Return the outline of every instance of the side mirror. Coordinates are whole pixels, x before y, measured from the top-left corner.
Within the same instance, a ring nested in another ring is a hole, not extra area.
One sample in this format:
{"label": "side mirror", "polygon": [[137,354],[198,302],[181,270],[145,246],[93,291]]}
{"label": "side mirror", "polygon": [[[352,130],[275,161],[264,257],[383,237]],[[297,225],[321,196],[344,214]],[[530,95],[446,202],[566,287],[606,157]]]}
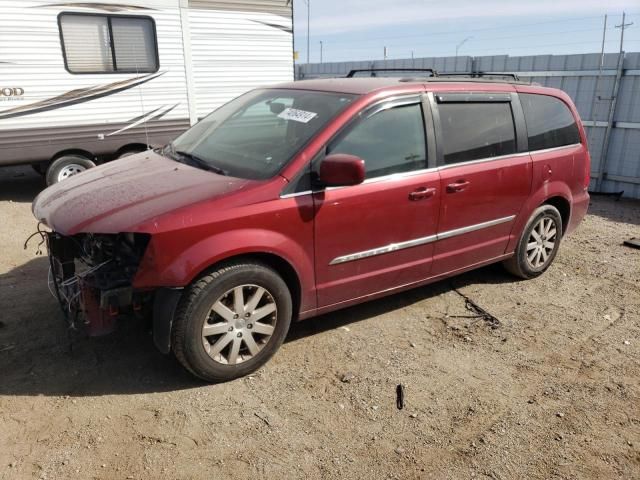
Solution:
{"label": "side mirror", "polygon": [[361,184],[365,178],[365,164],[364,160],[356,156],[345,154],[330,154],[322,162],[320,166],[319,179],[326,186],[347,186]]}

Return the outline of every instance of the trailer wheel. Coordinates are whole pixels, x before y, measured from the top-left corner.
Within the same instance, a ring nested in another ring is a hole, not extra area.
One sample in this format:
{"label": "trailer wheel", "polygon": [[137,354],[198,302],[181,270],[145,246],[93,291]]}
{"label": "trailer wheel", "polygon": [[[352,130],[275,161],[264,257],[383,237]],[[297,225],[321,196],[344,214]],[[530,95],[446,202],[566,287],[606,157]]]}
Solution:
{"label": "trailer wheel", "polygon": [[49,186],[59,182],[79,173],[96,166],[94,162],[85,157],[77,155],[65,155],[52,162],[46,173],[46,182]]}
{"label": "trailer wheel", "polygon": [[147,150],[139,149],[132,149],[130,150],[126,150],[120,154],[118,155],[117,159],[121,159],[134,155],[135,155],[143,152]]}

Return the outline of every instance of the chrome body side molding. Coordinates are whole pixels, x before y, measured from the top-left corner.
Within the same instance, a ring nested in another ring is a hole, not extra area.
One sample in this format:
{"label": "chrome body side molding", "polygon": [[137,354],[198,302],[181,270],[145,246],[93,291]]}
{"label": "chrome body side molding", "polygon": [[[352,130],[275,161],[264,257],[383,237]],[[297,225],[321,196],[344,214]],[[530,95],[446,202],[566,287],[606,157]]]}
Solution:
{"label": "chrome body side molding", "polygon": [[515,219],[515,215],[501,218],[464,227],[444,232],[438,234],[402,242],[346,255],[338,257],[331,261],[329,265],[336,265],[362,259],[385,254],[400,250],[427,244],[464,234],[505,223],[511,222]]}
{"label": "chrome body side molding", "polygon": [[431,235],[433,236],[424,237],[404,242],[396,243],[381,247],[338,257],[331,261],[329,265],[335,265],[339,264],[388,253],[434,242],[437,240],[437,235]]}

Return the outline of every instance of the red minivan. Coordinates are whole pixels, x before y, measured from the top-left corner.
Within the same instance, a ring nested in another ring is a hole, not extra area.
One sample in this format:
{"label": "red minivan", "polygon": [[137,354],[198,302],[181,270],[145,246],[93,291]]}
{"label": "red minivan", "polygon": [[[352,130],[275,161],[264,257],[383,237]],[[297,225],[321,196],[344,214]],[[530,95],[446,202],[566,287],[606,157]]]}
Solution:
{"label": "red minivan", "polygon": [[494,262],[502,262],[509,271],[523,279],[541,275],[553,261],[563,236],[576,228],[587,211],[590,162],[585,133],[574,104],[563,91],[513,81],[435,76],[421,79],[389,78],[351,78],[302,81],[251,91],[216,110],[169,145],[94,168],[43,191],[33,203],[34,216],[53,230],[47,234],[51,265],[50,282],[70,323],[86,323],[90,336],[110,332],[117,318],[136,312],[152,315],[155,345],[164,353],[172,352],[191,373],[208,381],[224,381],[250,373],[265,363],[284,342],[290,323],[435,281]]}

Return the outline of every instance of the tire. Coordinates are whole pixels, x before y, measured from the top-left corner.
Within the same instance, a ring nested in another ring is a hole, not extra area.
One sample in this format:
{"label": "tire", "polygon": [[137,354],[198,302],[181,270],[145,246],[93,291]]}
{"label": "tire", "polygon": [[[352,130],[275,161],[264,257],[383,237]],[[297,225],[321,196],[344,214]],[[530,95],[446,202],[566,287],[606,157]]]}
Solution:
{"label": "tire", "polygon": [[134,155],[144,152],[146,150],[127,150],[118,155],[117,159],[121,159]]}
{"label": "tire", "polygon": [[526,225],[516,248],[514,256],[503,262],[504,267],[512,274],[523,279],[531,279],[539,276],[547,270],[557,255],[563,233],[562,219],[558,210],[551,205],[545,204],[535,210]]}
{"label": "tire", "polygon": [[46,182],[48,186],[52,185],[81,172],[96,166],[94,162],[87,158],[79,155],[66,155],[56,159],[48,168],[46,174]]}
{"label": "tire", "polygon": [[[264,365],[275,353],[283,342],[289,329],[292,316],[292,303],[291,294],[285,282],[276,272],[262,263],[247,261],[228,264],[199,278],[185,291],[175,314],[172,333],[172,349],[178,361],[192,374],[208,382],[224,382],[249,374]],[[239,308],[237,292],[242,289],[242,313],[248,306],[256,321],[236,313]],[[265,289],[255,307],[251,305],[258,293],[258,289]],[[210,334],[206,336],[205,324]],[[273,312],[260,316],[276,308]]]}

